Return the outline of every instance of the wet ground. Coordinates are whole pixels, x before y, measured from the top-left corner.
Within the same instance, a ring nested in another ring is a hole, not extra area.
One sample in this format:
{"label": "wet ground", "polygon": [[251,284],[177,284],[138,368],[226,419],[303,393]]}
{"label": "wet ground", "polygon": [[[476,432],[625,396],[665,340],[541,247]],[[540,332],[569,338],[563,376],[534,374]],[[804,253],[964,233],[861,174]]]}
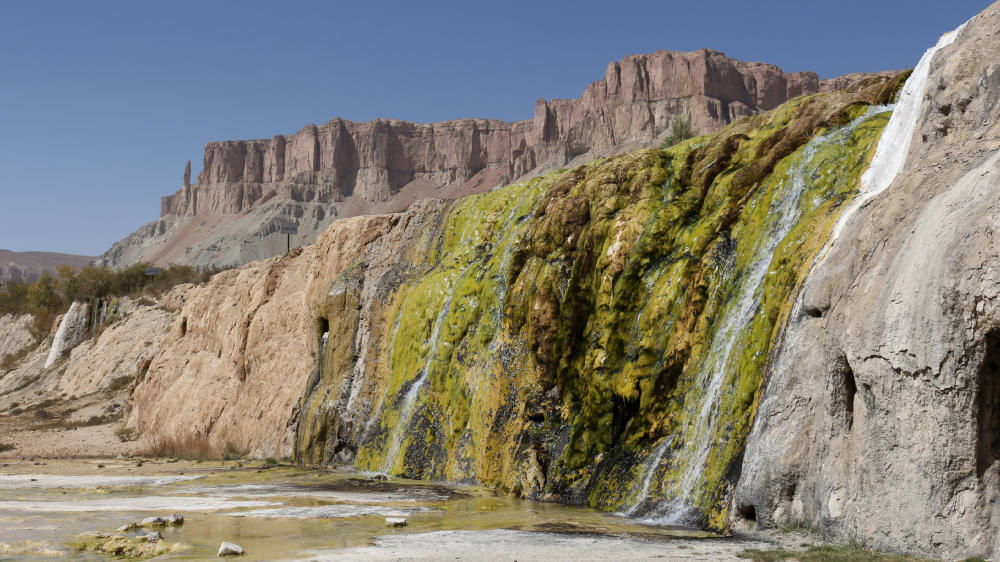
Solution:
{"label": "wet ground", "polygon": [[[0,464],[0,560],[48,559],[60,554],[71,559],[106,560],[104,555],[80,553],[70,547],[84,533],[112,532],[128,522],[175,513],[185,516],[184,526],[161,529],[164,542],[184,544],[183,549],[161,556],[166,559],[214,559],[221,541],[235,542],[246,550],[245,560],[425,559],[508,560],[686,559],[731,560],[743,549],[773,546],[760,540],[724,538],[693,529],[652,527],[618,516],[588,509],[510,499],[476,487],[397,480],[376,480],[367,475],[344,471],[320,472],[261,463],[117,460],[12,461]],[[408,521],[404,528],[387,528],[386,517],[403,517]],[[146,532],[141,530],[125,533],[131,536]]]}

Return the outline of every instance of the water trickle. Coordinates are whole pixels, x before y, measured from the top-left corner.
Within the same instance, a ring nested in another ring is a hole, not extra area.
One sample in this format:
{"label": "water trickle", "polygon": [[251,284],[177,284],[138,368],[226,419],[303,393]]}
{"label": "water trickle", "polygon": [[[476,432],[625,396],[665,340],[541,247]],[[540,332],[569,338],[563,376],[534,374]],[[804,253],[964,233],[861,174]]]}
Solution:
{"label": "water trickle", "polygon": [[435,321],[430,339],[431,347],[424,365],[420,373],[412,383],[404,398],[404,402],[399,412],[399,418],[390,435],[390,446],[386,454],[384,463],[381,470],[388,474],[396,463],[404,437],[404,431],[409,427],[414,411],[415,403],[420,392],[426,384],[429,372],[437,353],[438,348],[441,341],[440,330],[450,312],[455,290],[457,283],[453,283],[451,294],[445,302]]}
{"label": "water trickle", "polygon": [[649,492],[657,469],[659,467],[666,452],[669,448],[673,441],[673,435],[661,440],[660,444],[657,445],[644,462],[642,466],[641,477],[641,487],[635,501],[629,508],[625,510],[624,515],[629,516],[634,516],[643,505],[649,496]]}
{"label": "water trickle", "polygon": [[53,340],[44,368],[48,369],[56,363],[60,357],[71,349],[82,340],[88,326],[88,305],[84,303],[73,302],[61,321]]}
{"label": "water trickle", "polygon": [[[676,435],[682,440],[676,455],[681,475],[664,492],[664,498],[647,515],[647,522],[668,525],[697,524],[702,515],[696,505],[697,487],[702,478],[711,450],[716,444],[713,438],[724,381],[736,366],[730,364],[738,343],[759,312],[763,289],[776,249],[797,224],[803,213],[802,197],[807,191],[815,171],[813,161],[822,148],[832,143],[843,144],[856,127],[873,115],[886,111],[889,107],[873,107],[849,124],[812,140],[799,151],[782,184],[776,186],[768,217],[768,223],[758,241],[749,240],[751,260],[737,275],[737,284],[722,317],[722,322],[711,340],[709,353],[699,370],[693,391],[697,398],[694,413]],[[647,480],[656,470],[663,457],[655,451],[651,466],[644,470]],[[644,490],[630,511],[647,502],[650,486],[644,486]]]}

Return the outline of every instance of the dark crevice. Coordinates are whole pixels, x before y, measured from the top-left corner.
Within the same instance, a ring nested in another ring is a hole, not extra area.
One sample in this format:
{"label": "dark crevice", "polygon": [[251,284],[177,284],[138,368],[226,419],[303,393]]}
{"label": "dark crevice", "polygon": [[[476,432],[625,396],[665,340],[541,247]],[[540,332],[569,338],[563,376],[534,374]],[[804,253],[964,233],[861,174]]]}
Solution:
{"label": "dark crevice", "polygon": [[637,385],[636,395],[632,398],[627,398],[615,393],[613,396],[613,408],[614,440],[616,443],[625,431],[629,423],[633,417],[638,414],[640,403],[640,392]]}
{"label": "dark crevice", "polygon": [[180,326],[180,333],[181,337],[185,336],[187,331],[187,318],[185,317],[186,318],[182,318]]}
{"label": "dark crevice", "polygon": [[857,392],[857,387],[854,373],[845,359],[842,373],[842,377],[844,388],[844,399],[846,426],[847,430],[851,431],[853,427],[854,415],[854,405]]}
{"label": "dark crevice", "polygon": [[756,511],[754,505],[740,505],[738,508],[738,514],[741,519],[752,522],[756,522]]}
{"label": "dark crevice", "polygon": [[802,309],[806,315],[813,318],[822,318],[826,312],[826,308],[819,307],[813,306],[806,306]]}
{"label": "dark crevice", "polygon": [[979,379],[978,414],[977,423],[978,429],[976,455],[977,465],[977,475],[982,477],[985,473],[1000,457],[1000,329],[996,329],[986,334],[984,355],[979,372]]}

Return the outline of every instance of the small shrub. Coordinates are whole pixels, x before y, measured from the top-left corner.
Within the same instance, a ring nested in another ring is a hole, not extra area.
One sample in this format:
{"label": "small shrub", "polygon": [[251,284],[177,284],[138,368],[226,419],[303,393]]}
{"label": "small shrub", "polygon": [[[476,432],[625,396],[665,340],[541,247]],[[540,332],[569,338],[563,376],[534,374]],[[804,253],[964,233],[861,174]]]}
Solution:
{"label": "small shrub", "polygon": [[6,443],[0,443],[0,452],[4,452],[9,451],[16,449],[16,446],[12,444]]}
{"label": "small shrub", "polygon": [[123,426],[118,429],[115,432],[116,437],[122,442],[129,442],[137,440],[140,436],[140,432]]}
{"label": "small shrub", "polygon": [[227,443],[222,453],[222,460],[238,460],[244,458],[248,453],[248,451],[240,449],[235,444],[231,443]]}
{"label": "small shrub", "polygon": [[689,118],[678,116],[673,122],[671,128],[671,133],[662,141],[660,148],[666,149],[695,136]]}
{"label": "small shrub", "polygon": [[187,460],[202,460],[219,458],[218,454],[206,438],[200,435],[190,434],[181,438],[171,437],[161,438],[150,448],[140,453],[144,457],[156,457],[179,458]]}

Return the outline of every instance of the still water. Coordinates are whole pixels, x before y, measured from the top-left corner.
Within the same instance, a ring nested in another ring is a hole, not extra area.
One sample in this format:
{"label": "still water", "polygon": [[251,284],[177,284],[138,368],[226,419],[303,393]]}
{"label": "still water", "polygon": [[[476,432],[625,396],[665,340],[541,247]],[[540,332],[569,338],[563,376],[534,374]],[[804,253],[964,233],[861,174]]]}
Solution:
{"label": "still water", "polygon": [[[181,543],[183,547],[160,558],[185,560],[214,559],[221,541],[235,542],[245,548],[244,560],[399,559],[535,559],[570,556],[578,560],[606,558],[726,558],[757,543],[717,537],[699,530],[648,526],[623,517],[582,508],[512,499],[475,486],[421,482],[397,479],[381,480],[352,471],[310,471],[288,466],[270,466],[261,462],[89,460],[17,461],[0,464],[0,560],[48,559],[60,555],[68,559],[105,560],[105,555],[81,553],[71,547],[81,534],[114,531],[128,522],[175,513],[185,516],[185,524],[160,530],[166,543]],[[386,517],[406,518],[406,528],[387,528]]]}

